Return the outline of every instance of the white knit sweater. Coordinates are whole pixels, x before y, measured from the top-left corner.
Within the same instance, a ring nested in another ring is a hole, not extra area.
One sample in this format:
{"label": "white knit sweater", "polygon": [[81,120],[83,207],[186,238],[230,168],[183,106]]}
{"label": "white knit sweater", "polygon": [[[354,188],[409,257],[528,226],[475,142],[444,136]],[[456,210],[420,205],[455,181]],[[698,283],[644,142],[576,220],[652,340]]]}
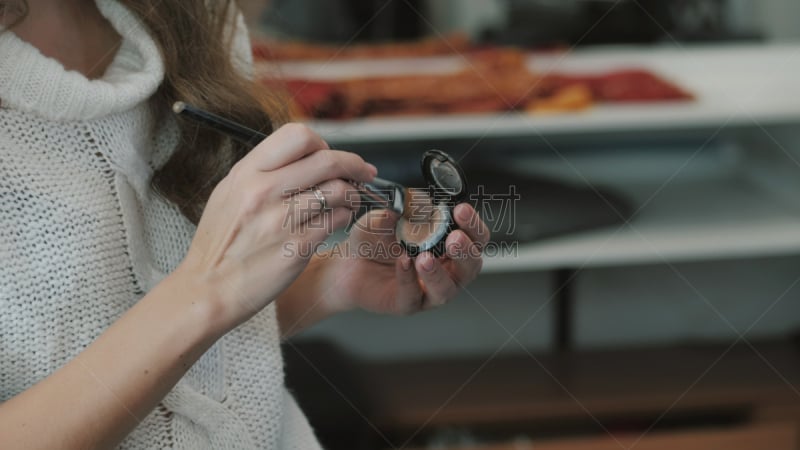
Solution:
{"label": "white knit sweater", "polygon": [[[165,74],[156,46],[137,18],[115,0],[98,0],[101,11],[125,39],[103,79],[90,81],[79,73],[69,71],[8,31],[0,35],[0,263],[0,403],[23,391],[76,356],[182,260],[195,228],[176,210],[148,188],[154,168],[164,163],[177,142],[176,126],[171,121],[154,127],[147,103]],[[320,448],[304,416],[283,386],[283,370],[274,305],[269,307],[216,343],[123,443],[121,448],[224,449],[312,449]],[[246,30],[239,19],[235,43],[238,63],[251,64]]]}

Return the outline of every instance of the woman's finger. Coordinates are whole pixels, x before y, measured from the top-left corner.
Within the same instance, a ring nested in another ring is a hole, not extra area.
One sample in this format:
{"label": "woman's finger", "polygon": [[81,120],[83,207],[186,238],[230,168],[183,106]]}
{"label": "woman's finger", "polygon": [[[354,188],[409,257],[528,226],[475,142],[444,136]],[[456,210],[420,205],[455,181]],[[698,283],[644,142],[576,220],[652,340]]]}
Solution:
{"label": "woman's finger", "polygon": [[272,173],[277,176],[277,180],[284,192],[292,192],[292,190],[303,190],[311,186],[318,185],[333,179],[344,179],[365,182],[371,181],[377,173],[375,167],[367,163],[355,153],[333,150],[315,152]]}
{"label": "woman's finger", "polygon": [[334,230],[342,228],[348,224],[351,218],[352,211],[344,207],[340,207],[330,210],[326,210],[324,213],[326,226],[318,226],[313,222],[307,222],[299,225],[287,235],[287,239],[283,246],[283,255],[292,258],[299,257],[304,260],[313,256]]}
{"label": "woman's finger", "polygon": [[338,208],[346,208],[351,211],[357,211],[360,203],[360,197],[351,184],[339,179],[328,181],[312,188],[287,197],[283,202],[287,205],[286,218],[286,224],[301,224],[307,222],[323,222],[322,218],[325,218],[324,212]]}
{"label": "woman's finger", "polygon": [[470,253],[480,254],[480,250],[488,243],[491,236],[489,229],[472,206],[466,203],[457,205],[454,211],[455,220],[459,228],[465,232],[468,238],[473,242],[469,249]]}
{"label": "woman's finger", "polygon": [[307,233],[307,237],[318,245],[322,244],[332,233],[332,232],[345,227],[350,221],[352,217],[352,210],[345,207],[337,207],[337,208],[326,210],[323,214],[325,218],[321,221],[322,225],[312,221],[303,224]]}
{"label": "woman's finger", "polygon": [[417,257],[415,263],[415,268],[420,278],[424,284],[425,294],[425,299],[424,308],[443,306],[449,300],[455,297],[459,291],[458,287],[447,270],[443,266],[441,261],[436,258],[429,252],[425,252]]}
{"label": "woman's finger", "polygon": [[458,286],[464,286],[477,277],[481,270],[483,261],[479,252],[470,250],[476,245],[462,230],[456,230],[450,234],[447,238],[445,246],[445,253],[450,262],[447,268],[454,282]]}
{"label": "woman's finger", "polygon": [[397,283],[396,306],[396,312],[399,314],[412,314],[420,311],[423,307],[424,293],[420,284],[413,260],[407,254],[397,258],[395,263],[396,283]]}
{"label": "woman's finger", "polygon": [[307,126],[296,123],[289,123],[281,127],[260,143],[241,161],[245,166],[262,171],[272,171],[287,165],[319,150],[325,150],[329,148],[328,144],[316,133]]}

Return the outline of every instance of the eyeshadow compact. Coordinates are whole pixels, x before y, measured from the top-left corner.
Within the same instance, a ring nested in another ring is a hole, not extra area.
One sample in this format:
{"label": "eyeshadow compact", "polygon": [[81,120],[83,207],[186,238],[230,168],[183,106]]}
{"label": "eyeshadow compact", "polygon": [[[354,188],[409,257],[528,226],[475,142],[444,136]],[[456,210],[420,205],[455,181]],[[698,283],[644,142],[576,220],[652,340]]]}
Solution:
{"label": "eyeshadow compact", "polygon": [[419,188],[408,188],[396,182],[375,178],[371,183],[358,183],[363,210],[388,209],[400,215],[395,227],[395,234],[398,242],[412,258],[430,250],[436,257],[445,253],[445,241],[450,232],[457,228],[453,215],[455,206],[467,200],[468,192],[466,177],[461,167],[450,155],[439,150],[429,150],[421,157],[421,167],[423,178],[427,186]]}
{"label": "eyeshadow compact", "polygon": [[468,190],[466,177],[460,165],[448,154],[439,150],[429,150],[421,157],[421,171],[428,186],[421,188],[408,188],[404,190],[406,196],[401,217],[396,224],[395,231],[398,240],[410,256],[414,257],[423,252],[430,251],[437,257],[445,253],[445,241],[450,232],[457,228],[454,218],[454,209],[456,205],[467,200]]}

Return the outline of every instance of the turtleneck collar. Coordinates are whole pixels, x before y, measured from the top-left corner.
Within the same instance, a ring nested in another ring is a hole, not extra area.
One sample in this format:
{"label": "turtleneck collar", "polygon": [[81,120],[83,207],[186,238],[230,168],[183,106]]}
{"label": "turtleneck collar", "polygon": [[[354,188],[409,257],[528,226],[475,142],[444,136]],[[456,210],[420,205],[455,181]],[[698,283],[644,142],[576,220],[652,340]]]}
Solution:
{"label": "turtleneck collar", "polygon": [[144,101],[155,93],[164,76],[164,65],[158,48],[141,21],[131,12],[115,0],[97,0],[98,8],[122,37],[122,43],[113,61],[102,78],[91,80],[82,74],[74,71],[68,71],[56,60],[45,56],[36,48],[7,30],[0,32],[0,97],[3,107],[26,111],[50,120],[68,121],[92,119],[127,110]]}

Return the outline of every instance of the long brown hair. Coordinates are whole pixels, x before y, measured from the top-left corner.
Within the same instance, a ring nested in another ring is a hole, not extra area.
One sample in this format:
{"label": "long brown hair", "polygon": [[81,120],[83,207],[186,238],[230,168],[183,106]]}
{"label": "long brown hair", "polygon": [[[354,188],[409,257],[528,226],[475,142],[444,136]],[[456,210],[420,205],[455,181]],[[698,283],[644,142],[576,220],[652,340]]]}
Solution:
{"label": "long brown hair", "polygon": [[[239,12],[234,0],[120,0],[124,4],[138,15],[151,32],[161,50],[165,66],[165,79],[153,100],[156,117],[169,111],[173,102],[180,100],[227,117],[269,134],[286,116],[286,110],[277,99],[257,90],[257,86],[233,64],[231,52],[234,28],[231,19]],[[248,152],[248,148],[194,124],[179,119],[181,139],[170,160],[157,171],[153,179],[153,187],[166,198],[176,204],[184,215],[196,224],[199,220],[206,202],[216,184],[227,174],[231,166]]]}
{"label": "long brown hair", "polygon": [[[165,79],[151,101],[157,124],[168,114],[173,103],[180,100],[227,117],[268,134],[288,117],[287,107],[277,95],[271,95],[247,77],[233,61],[231,50],[235,28],[233,20],[239,12],[235,0],[118,0],[136,14],[149,30],[160,49],[165,66]],[[178,207],[183,214],[194,223],[198,222],[211,191],[228,172],[234,163],[243,157],[249,149],[216,133],[178,118],[180,140],[170,159],[156,171],[152,183],[155,190]],[[22,0],[21,15],[14,23],[19,23],[27,11],[27,4]]]}

